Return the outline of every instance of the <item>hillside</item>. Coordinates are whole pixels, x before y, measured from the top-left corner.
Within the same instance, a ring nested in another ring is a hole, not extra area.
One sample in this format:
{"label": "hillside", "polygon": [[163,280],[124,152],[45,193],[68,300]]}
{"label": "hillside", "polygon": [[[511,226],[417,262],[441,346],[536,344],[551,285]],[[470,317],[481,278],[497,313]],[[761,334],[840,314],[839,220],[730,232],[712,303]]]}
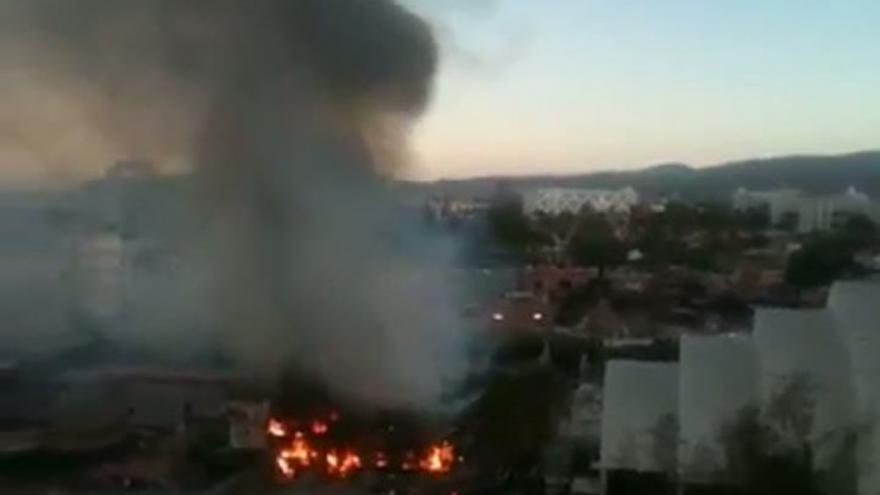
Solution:
{"label": "hillside", "polygon": [[501,184],[517,190],[545,187],[615,188],[631,186],[648,196],[663,195],[694,199],[727,199],[739,187],[760,190],[788,187],[816,193],[833,193],[854,186],[876,198],[880,198],[880,150],[840,155],[791,156],[733,162],[698,169],[682,164],[665,164],[634,171],[606,172],[560,176],[493,177],[457,180],[446,180],[427,183],[409,183],[408,187],[423,194],[447,194],[460,197],[487,197]]}

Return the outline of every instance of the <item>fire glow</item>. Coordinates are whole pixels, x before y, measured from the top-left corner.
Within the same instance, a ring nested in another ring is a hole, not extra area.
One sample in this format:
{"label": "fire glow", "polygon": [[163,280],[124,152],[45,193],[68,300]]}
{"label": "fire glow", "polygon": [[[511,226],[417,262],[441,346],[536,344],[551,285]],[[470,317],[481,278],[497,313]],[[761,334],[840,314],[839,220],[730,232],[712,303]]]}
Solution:
{"label": "fire glow", "polygon": [[342,478],[346,477],[351,473],[362,467],[360,456],[350,450],[343,453],[338,453],[333,449],[326,454],[326,465],[328,474]]}
{"label": "fire glow", "polygon": [[317,457],[317,451],[311,448],[307,441],[303,437],[298,437],[293,439],[289,447],[281,449],[278,454],[278,458],[289,462],[292,461],[297,463],[302,467],[309,467],[313,459]]}
{"label": "fire glow", "polygon": [[[280,480],[291,481],[297,478],[302,470],[317,469],[334,478],[345,479],[365,467],[361,456],[352,446],[317,446],[318,438],[328,434],[330,427],[330,423],[317,420],[310,422],[308,430],[291,432],[286,425],[291,424],[273,418],[269,420],[266,430],[268,436],[274,439],[275,450],[274,463]],[[412,451],[407,452],[399,465],[403,471],[418,471],[436,475],[450,472],[455,461],[455,449],[451,443],[446,441],[429,446],[420,457]],[[398,464],[392,462],[384,451],[379,450],[367,454],[366,458],[371,460],[371,467],[382,470]]]}
{"label": "fire glow", "polygon": [[431,446],[426,455],[419,463],[419,467],[423,470],[430,473],[446,473],[450,471],[455,459],[455,455],[454,446],[446,441],[438,445]]}
{"label": "fire glow", "polygon": [[293,479],[297,474],[297,467],[305,469],[311,466],[319,458],[319,452],[313,448],[305,438],[298,432],[296,436],[287,445],[280,448],[275,457],[275,463],[278,468],[278,473],[285,479]]}

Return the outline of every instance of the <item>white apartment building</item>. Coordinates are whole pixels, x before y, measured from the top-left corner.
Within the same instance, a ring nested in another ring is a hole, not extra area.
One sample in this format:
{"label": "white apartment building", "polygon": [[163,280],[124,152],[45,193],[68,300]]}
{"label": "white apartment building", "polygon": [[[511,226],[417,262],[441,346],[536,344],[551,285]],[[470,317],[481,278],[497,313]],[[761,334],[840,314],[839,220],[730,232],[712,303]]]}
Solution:
{"label": "white apartment building", "polygon": [[663,463],[658,463],[657,454],[669,450],[656,433],[667,415],[677,417],[677,470],[681,483],[729,483],[722,475],[727,465],[726,450],[718,431],[735,421],[745,407],[756,407],[763,413],[771,411],[780,393],[800,379],[808,393],[807,413],[810,421],[781,431],[790,441],[806,441],[812,446],[813,468],[820,472],[831,468],[848,431],[857,432],[857,478],[859,495],[880,494],[880,470],[872,453],[880,451],[880,430],[873,426],[880,423],[880,334],[877,323],[880,318],[880,282],[836,282],[831,289],[825,309],[759,309],[756,313],[753,333],[737,335],[684,336],[680,342],[681,353],[679,363],[664,363],[611,360],[606,365],[601,434],[601,469],[664,473]]}
{"label": "white apartment building", "polygon": [[534,215],[541,213],[555,215],[563,213],[577,213],[587,206],[598,212],[609,212],[628,213],[633,207],[639,203],[639,195],[633,188],[627,187],[621,189],[613,190],[566,188],[541,188],[527,192],[524,196],[524,210],[527,215]]}
{"label": "white apartment building", "polygon": [[880,223],[880,207],[865,194],[852,187],[846,191],[840,194],[817,196],[805,194],[797,190],[785,189],[769,191],[751,191],[741,188],[735,192],[732,199],[734,209],[741,211],[766,205],[769,209],[771,224],[778,225],[786,215],[793,214],[797,219],[797,232],[802,233],[831,230],[841,217],[850,214],[864,214]]}
{"label": "white apartment building", "polygon": [[870,198],[854,188],[851,188],[841,195],[802,198],[797,204],[798,228],[799,233],[807,233],[817,231],[826,231],[832,229],[843,215],[862,214],[872,217],[874,209]]}
{"label": "white apartment building", "polygon": [[792,210],[801,197],[801,192],[793,189],[781,189],[766,191],[751,191],[744,188],[739,188],[732,196],[734,210],[741,211],[767,206],[770,211],[770,219],[772,224],[778,224],[782,219],[785,213]]}

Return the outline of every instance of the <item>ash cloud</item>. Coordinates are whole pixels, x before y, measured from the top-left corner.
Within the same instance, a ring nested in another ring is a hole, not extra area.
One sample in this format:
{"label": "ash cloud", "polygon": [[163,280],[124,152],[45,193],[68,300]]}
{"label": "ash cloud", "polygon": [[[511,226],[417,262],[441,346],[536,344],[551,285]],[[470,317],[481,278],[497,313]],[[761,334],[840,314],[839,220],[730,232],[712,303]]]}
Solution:
{"label": "ash cloud", "polygon": [[[136,293],[144,317],[135,317],[133,332],[142,344],[174,347],[179,342],[216,341],[244,367],[274,371],[290,359],[324,379],[340,395],[373,403],[425,405],[440,395],[445,382],[457,373],[462,328],[455,315],[455,293],[444,279],[450,249],[426,240],[391,201],[387,179],[405,166],[408,126],[427,106],[438,56],[431,30],[424,22],[391,0],[211,0],[128,2],[113,0],[10,0],[0,5],[0,90],[14,100],[0,125],[0,157],[64,178],[90,175],[90,167],[123,156],[147,157],[173,168],[192,167],[197,184],[189,235],[191,276],[186,284],[156,283]],[[176,302],[170,314],[164,300],[174,285],[191,304]]]}

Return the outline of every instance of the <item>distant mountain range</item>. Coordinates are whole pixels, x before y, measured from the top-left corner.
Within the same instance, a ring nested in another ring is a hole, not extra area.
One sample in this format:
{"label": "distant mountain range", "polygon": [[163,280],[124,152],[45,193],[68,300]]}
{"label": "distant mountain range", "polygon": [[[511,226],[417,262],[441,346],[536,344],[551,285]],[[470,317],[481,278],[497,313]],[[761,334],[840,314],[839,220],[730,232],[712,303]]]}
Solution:
{"label": "distant mountain range", "polygon": [[709,167],[695,168],[679,163],[664,164],[634,171],[614,171],[572,175],[507,177],[502,176],[408,184],[414,192],[431,195],[447,194],[453,197],[488,197],[501,185],[519,191],[540,187],[612,188],[632,186],[645,196],[679,197],[683,199],[728,199],[737,188],[742,187],[753,190],[792,188],[818,194],[839,192],[853,186],[880,200],[880,151],[866,151],[851,154],[827,156],[821,155],[789,156],[732,162]]}

